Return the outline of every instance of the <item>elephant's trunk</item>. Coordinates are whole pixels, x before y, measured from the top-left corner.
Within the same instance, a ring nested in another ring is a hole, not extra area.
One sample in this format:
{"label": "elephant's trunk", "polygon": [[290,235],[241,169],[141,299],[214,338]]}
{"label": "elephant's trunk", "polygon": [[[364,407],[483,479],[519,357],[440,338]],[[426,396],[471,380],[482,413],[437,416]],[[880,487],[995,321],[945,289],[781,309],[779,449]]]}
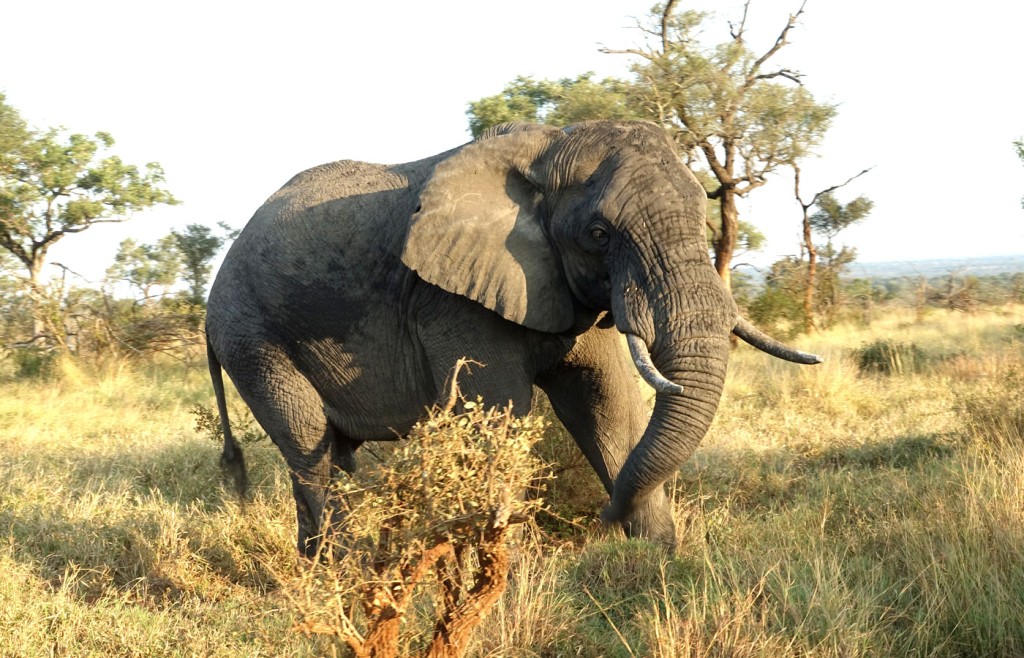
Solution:
{"label": "elephant's trunk", "polygon": [[[730,346],[729,334],[735,323],[735,312],[728,292],[709,264],[704,268],[694,264],[682,274],[663,273],[672,283],[669,293],[640,293],[654,288],[624,284],[621,304],[613,304],[619,329],[626,333],[638,370],[657,392],[653,414],[641,439],[629,455],[616,477],[611,502],[603,515],[606,521],[627,522],[653,491],[671,477],[691,455],[705,435],[717,409],[723,387]],[[674,537],[655,537],[673,543]],[[696,279],[700,271],[706,280]]]}
{"label": "elephant's trunk", "polygon": [[655,367],[667,379],[683,389],[680,393],[658,392],[652,416],[641,440],[632,451],[618,474],[613,489],[612,500],[604,514],[606,521],[625,521],[653,491],[671,477],[691,455],[705,435],[717,409],[724,382],[726,361],[730,347],[727,334],[717,336],[673,336],[671,349],[654,356]]}

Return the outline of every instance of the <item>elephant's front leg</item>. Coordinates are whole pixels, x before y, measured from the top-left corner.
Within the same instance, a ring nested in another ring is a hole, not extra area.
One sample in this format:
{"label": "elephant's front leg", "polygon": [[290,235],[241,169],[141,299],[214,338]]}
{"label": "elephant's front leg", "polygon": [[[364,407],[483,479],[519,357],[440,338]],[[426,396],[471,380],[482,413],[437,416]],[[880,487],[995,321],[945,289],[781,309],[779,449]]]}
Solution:
{"label": "elephant's front leg", "polygon": [[[631,451],[643,434],[650,416],[650,410],[644,401],[635,368],[628,356],[621,335],[614,328],[602,329],[595,327],[579,337],[576,345],[558,367],[541,374],[537,382],[546,393],[557,416],[573,437],[610,494],[617,474]],[[675,547],[676,540],[671,503],[660,486],[625,520],[624,529],[629,536],[647,538]]]}

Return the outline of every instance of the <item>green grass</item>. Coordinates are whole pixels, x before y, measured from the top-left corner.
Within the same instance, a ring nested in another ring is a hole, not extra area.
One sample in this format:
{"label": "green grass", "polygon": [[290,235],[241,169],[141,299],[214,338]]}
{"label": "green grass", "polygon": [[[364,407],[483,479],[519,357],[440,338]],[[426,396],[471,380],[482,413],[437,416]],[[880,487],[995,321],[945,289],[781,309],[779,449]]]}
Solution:
{"label": "green grass", "polygon": [[[1024,654],[1024,339],[1024,308],[1017,306],[969,315],[935,312],[916,323],[911,313],[892,312],[868,327],[844,327],[799,341],[799,347],[825,354],[825,365],[794,367],[742,346],[734,352],[720,413],[702,447],[672,483],[681,543],[676,555],[607,533],[594,521],[600,502],[585,507],[594,483],[574,464],[553,487],[559,520],[545,519],[520,541],[508,591],[473,638],[471,656],[1015,656]],[[326,637],[307,637],[291,629],[298,619],[284,592],[303,578],[294,550],[294,510],[287,473],[275,448],[266,440],[246,447],[254,495],[242,510],[217,466],[220,447],[194,430],[193,404],[213,404],[204,369],[81,368],[61,362],[49,378],[0,382],[0,656],[300,656],[347,655]],[[884,343],[915,346],[915,367],[883,371],[860,368],[857,349]],[[410,624],[428,631],[428,615],[420,610]]]}

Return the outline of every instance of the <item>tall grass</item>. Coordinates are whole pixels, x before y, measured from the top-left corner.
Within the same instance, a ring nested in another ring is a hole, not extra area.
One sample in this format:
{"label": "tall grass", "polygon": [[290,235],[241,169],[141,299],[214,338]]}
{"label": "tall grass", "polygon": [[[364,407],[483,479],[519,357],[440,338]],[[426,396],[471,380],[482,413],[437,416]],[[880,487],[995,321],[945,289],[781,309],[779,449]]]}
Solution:
{"label": "tall grass", "polygon": [[[672,484],[681,546],[673,556],[645,543],[621,539],[592,522],[601,502],[561,510],[522,538],[506,592],[471,641],[471,656],[1015,656],[1024,654],[1024,310],[1019,306],[969,315],[936,311],[918,322],[912,314],[891,313],[869,326],[850,326],[802,339],[800,347],[825,354],[827,362],[814,368],[785,364],[743,346],[734,352],[721,409],[705,441]],[[0,381],[0,656],[330,656],[334,646],[292,631],[297,618],[282,591],[302,581],[305,569],[294,553],[294,508],[284,463],[268,440],[247,447],[255,495],[242,509],[216,467],[219,447],[196,432],[189,407],[212,402],[204,372],[163,368],[89,370],[63,363],[50,379]],[[857,351],[884,342],[917,347],[913,369],[864,368]],[[572,499],[577,479],[591,492],[593,480],[576,477],[573,464],[550,494]]]}

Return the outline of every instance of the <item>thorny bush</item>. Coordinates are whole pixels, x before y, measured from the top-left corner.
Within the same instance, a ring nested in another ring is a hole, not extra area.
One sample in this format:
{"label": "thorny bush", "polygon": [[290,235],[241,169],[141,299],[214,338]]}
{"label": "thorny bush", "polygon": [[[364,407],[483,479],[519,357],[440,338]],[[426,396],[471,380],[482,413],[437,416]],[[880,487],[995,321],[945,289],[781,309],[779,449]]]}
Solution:
{"label": "thorny bush", "polygon": [[[479,401],[464,401],[456,412],[453,398],[445,408],[437,408],[373,465],[364,465],[354,476],[342,475],[335,488],[334,534],[325,539],[324,560],[310,564],[304,578],[288,591],[300,619],[296,631],[333,635],[361,656],[393,656],[418,652],[426,656],[461,656],[473,629],[505,589],[509,565],[508,544],[510,526],[530,520],[543,503],[536,488],[546,468],[534,455],[533,446],[542,437],[547,422],[538,417],[515,417],[510,409],[484,408]],[[428,632],[412,620],[425,614],[434,627]]]}

